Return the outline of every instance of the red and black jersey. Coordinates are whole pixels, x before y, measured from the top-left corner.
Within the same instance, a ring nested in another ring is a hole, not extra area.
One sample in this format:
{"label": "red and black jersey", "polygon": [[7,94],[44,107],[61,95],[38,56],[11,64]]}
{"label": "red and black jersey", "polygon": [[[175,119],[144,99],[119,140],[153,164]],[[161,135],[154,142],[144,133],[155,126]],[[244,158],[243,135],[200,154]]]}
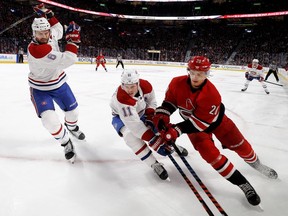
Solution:
{"label": "red and black jersey", "polygon": [[102,55],[98,55],[96,58],[96,63],[106,63],[106,61],[105,56],[101,54]]}
{"label": "red and black jersey", "polygon": [[162,104],[162,107],[169,111],[171,114],[178,108],[181,116],[185,121],[177,124],[180,128],[183,133],[189,133],[194,132],[207,131],[213,129],[221,121],[224,114],[224,106],[221,101],[221,97],[218,91],[214,85],[213,85],[207,78],[199,89],[193,89],[190,82],[190,78],[186,75],[182,76],[174,77],[170,83],[166,92],[165,98]]}

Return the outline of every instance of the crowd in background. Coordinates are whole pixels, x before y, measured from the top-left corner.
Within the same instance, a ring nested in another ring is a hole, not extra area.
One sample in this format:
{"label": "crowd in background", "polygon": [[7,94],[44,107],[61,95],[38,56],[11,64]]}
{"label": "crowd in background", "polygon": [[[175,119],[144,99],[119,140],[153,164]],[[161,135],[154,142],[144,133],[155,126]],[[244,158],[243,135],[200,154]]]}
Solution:
{"label": "crowd in background", "polygon": [[[288,47],[288,31],[287,27],[288,17],[284,16],[273,18],[258,18],[246,20],[236,20],[232,21],[224,20],[210,20],[188,21],[178,22],[125,20],[116,18],[98,17],[57,8],[52,8],[56,16],[62,24],[68,24],[72,19],[81,26],[81,44],[78,56],[96,57],[101,50],[106,58],[115,58],[120,52],[124,59],[131,59],[152,60],[185,62],[190,56],[197,55],[204,55],[210,58],[213,63],[218,64],[224,64],[245,65],[250,62],[254,58],[258,58],[262,65],[267,66],[272,60],[276,61],[278,65],[284,67],[287,63],[288,57],[287,53]],[[31,15],[33,11],[31,5],[21,4],[11,1],[0,2],[0,32],[8,28],[8,30],[0,34],[0,53],[12,53],[16,54],[22,46],[27,53],[27,46],[32,38],[31,24],[34,16],[28,18],[16,26],[9,29],[12,24],[22,19]],[[91,10],[105,11],[114,6],[107,4],[106,8],[95,5]],[[63,0],[57,2],[69,4],[73,7],[73,1]],[[149,53],[149,50],[155,50],[160,51],[160,54]],[[121,6],[112,10],[120,13]],[[86,1],[82,4],[89,4],[90,1]],[[134,13],[138,7],[134,6]]]}

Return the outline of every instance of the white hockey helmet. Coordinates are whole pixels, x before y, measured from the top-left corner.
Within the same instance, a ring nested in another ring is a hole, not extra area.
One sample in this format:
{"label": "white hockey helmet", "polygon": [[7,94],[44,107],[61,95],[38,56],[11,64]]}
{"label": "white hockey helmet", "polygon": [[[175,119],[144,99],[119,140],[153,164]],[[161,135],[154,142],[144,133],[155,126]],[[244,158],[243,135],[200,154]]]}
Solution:
{"label": "white hockey helmet", "polygon": [[39,31],[50,30],[51,27],[50,24],[47,19],[42,17],[43,18],[34,18],[32,25],[32,26],[33,35],[35,35],[35,31]]}
{"label": "white hockey helmet", "polygon": [[126,69],[122,72],[121,77],[121,83],[124,84],[134,84],[139,82],[139,76],[140,76],[138,72],[136,71],[138,70],[130,69]]}
{"label": "white hockey helmet", "polygon": [[253,58],[252,63],[259,63],[259,60],[258,59],[254,59]]}

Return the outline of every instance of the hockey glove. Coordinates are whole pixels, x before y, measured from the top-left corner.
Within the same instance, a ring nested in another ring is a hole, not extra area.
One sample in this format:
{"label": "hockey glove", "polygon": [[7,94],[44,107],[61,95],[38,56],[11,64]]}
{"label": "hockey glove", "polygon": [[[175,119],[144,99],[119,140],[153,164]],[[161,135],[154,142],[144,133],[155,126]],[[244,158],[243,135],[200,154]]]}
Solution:
{"label": "hockey glove", "polygon": [[73,21],[71,21],[65,32],[66,34],[66,41],[68,42],[72,42],[77,44],[81,42],[80,37],[80,33],[81,27],[78,25]]}
{"label": "hockey glove", "polygon": [[37,15],[39,17],[43,17],[49,20],[51,18],[55,15],[54,14],[52,10],[45,8],[45,7],[44,3],[40,3],[42,4],[37,5],[34,7],[33,8],[33,9]]}
{"label": "hockey glove", "polygon": [[169,125],[165,131],[161,132],[161,136],[169,143],[170,142],[175,142],[178,137],[182,134],[181,130],[178,126],[170,124]]}
{"label": "hockey glove", "polygon": [[157,136],[155,135],[149,142],[149,146],[159,154],[163,156],[166,156],[172,153],[172,149],[170,145],[169,146],[161,136]]}
{"label": "hockey glove", "polygon": [[153,118],[153,122],[158,131],[162,131],[163,130],[169,125],[170,121],[170,112],[167,110],[161,107],[159,107],[155,110],[155,114]]}

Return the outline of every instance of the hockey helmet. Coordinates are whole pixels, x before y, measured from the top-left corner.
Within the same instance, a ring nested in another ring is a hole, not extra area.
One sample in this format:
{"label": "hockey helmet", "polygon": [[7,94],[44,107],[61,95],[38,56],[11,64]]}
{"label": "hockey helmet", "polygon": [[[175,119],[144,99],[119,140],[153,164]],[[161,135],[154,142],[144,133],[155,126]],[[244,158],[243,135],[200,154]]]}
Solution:
{"label": "hockey helmet", "polygon": [[188,70],[198,71],[203,72],[208,72],[210,70],[211,64],[208,58],[207,58],[203,56],[195,56],[191,58],[188,62]]}
{"label": "hockey helmet", "polygon": [[34,34],[35,36],[35,31],[41,31],[50,30],[50,26],[51,28],[50,24],[46,18],[40,17],[42,18],[34,18],[32,25],[33,36]]}
{"label": "hockey helmet", "polygon": [[138,72],[136,71],[138,70],[130,69],[128,70],[126,69],[122,72],[121,77],[121,83],[124,84],[134,84],[139,82],[139,76],[140,76]]}
{"label": "hockey helmet", "polygon": [[253,58],[252,63],[257,63],[258,65],[259,61],[258,59],[254,59]]}

